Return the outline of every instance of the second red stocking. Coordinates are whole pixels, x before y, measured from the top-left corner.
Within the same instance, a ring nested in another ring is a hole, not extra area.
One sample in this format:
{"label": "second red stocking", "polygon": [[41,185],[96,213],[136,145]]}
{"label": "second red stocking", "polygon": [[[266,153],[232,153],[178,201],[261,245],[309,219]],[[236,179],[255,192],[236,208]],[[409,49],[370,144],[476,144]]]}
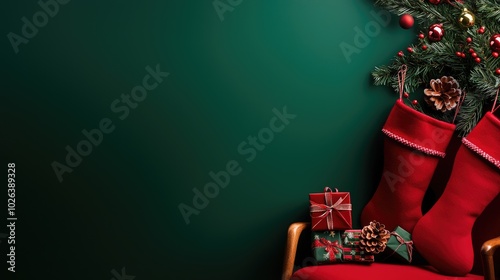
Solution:
{"label": "second red stocking", "polygon": [[442,196],[431,209],[416,225],[413,232],[413,241],[418,252],[433,266],[444,274],[460,276],[468,273],[472,267],[474,257],[471,234],[473,225],[477,218],[500,191],[500,120],[489,111],[467,137],[463,138],[462,144],[457,153],[450,178]]}

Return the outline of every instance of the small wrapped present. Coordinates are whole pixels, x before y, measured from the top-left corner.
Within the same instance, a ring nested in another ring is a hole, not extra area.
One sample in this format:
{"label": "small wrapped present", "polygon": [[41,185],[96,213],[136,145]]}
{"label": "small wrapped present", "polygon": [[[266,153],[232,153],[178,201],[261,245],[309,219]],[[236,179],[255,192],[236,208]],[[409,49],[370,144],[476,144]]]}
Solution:
{"label": "small wrapped present", "polygon": [[361,232],[361,230],[357,229],[353,229],[349,230],[345,230],[342,235],[343,246],[344,248],[347,247],[352,248],[359,247],[359,243]]}
{"label": "small wrapped present", "polygon": [[353,248],[348,247],[344,247],[343,250],[344,254],[343,255],[343,261],[346,262],[374,262],[374,255],[372,254],[367,253],[363,250],[362,250],[358,247],[351,247]]}
{"label": "small wrapped present", "polygon": [[312,234],[313,238],[312,243],[312,247],[313,255],[316,260],[318,264],[332,263],[341,262],[342,260],[343,251],[341,239],[341,233],[333,231],[326,231],[322,232],[313,232]]}
{"label": "small wrapped present", "polygon": [[387,243],[386,252],[389,252],[388,258],[394,256],[396,256],[401,259],[408,263],[412,263],[413,242],[411,239],[411,234],[402,228],[398,226],[392,233],[391,231],[391,236]]}
{"label": "small wrapped present", "polygon": [[360,248],[360,238],[363,230],[355,229],[351,230],[345,230],[342,235],[343,257],[344,262],[374,262],[374,255],[366,252]]}
{"label": "small wrapped present", "polygon": [[309,194],[310,202],[310,212],[312,223],[312,231],[335,230],[343,230],[352,228],[352,220],[351,211],[352,209],[349,192],[339,192],[336,188],[334,193],[329,187],[326,186],[323,193],[313,193]]}

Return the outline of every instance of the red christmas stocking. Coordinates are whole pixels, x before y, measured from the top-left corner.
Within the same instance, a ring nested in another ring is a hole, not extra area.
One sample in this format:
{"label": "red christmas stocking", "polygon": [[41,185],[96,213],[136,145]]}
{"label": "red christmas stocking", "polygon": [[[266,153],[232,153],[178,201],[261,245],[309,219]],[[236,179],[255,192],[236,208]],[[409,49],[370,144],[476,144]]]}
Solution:
{"label": "red christmas stocking", "polygon": [[370,221],[375,220],[385,224],[386,228],[393,229],[400,226],[411,233],[416,223],[422,216],[421,206],[423,198],[440,158],[445,156],[445,150],[455,130],[455,125],[437,120],[406,106],[400,98],[393,108],[382,130],[385,135],[384,144],[384,164],[382,178],[375,193],[363,210],[361,216],[361,221],[363,225],[369,224]]}
{"label": "red christmas stocking", "polygon": [[500,191],[500,121],[489,111],[467,137],[463,138],[462,145],[457,153],[451,175],[443,194],[431,209],[417,224],[413,232],[413,241],[418,252],[433,266],[444,274],[459,276],[467,274],[472,268],[474,258],[471,235],[473,225],[476,219]]}

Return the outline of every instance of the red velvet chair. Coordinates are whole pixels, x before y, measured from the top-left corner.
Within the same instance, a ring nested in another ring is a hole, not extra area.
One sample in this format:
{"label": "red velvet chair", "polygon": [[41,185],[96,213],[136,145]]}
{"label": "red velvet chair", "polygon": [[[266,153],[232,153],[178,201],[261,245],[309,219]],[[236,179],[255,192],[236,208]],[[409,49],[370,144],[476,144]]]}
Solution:
{"label": "red velvet chair", "polygon": [[[415,280],[452,279],[456,280],[463,279],[476,279],[495,280],[495,274],[493,256],[497,248],[500,247],[500,237],[495,238],[487,241],[481,247],[480,254],[476,254],[475,258],[481,258],[483,267],[484,276],[475,274],[469,274],[464,277],[458,277],[448,276],[440,274],[430,266],[423,266],[396,264],[382,263],[377,262],[370,264],[343,263],[327,265],[319,265],[303,267],[294,272],[294,267],[299,238],[302,232],[309,227],[309,223],[301,222],[291,224],[288,230],[288,235],[283,269],[282,280],[343,280],[380,279],[389,280],[396,279]],[[500,202],[500,199],[495,200]]]}

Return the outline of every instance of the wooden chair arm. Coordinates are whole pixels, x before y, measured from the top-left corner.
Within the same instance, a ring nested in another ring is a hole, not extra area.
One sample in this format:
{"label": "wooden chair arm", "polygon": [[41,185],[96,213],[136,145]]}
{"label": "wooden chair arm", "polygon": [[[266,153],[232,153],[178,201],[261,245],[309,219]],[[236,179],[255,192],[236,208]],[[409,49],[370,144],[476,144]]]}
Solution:
{"label": "wooden chair arm", "polygon": [[293,273],[294,266],[297,248],[298,243],[300,235],[303,231],[303,230],[309,226],[309,223],[305,222],[297,222],[290,225],[288,229],[287,240],[285,251],[284,263],[283,268],[282,280],[290,280]]}
{"label": "wooden chair arm", "polygon": [[496,250],[496,249],[500,247],[500,237],[498,237],[487,241],[482,245],[481,252],[483,264],[484,278],[486,280],[495,280],[495,276],[494,265],[493,257]]}

